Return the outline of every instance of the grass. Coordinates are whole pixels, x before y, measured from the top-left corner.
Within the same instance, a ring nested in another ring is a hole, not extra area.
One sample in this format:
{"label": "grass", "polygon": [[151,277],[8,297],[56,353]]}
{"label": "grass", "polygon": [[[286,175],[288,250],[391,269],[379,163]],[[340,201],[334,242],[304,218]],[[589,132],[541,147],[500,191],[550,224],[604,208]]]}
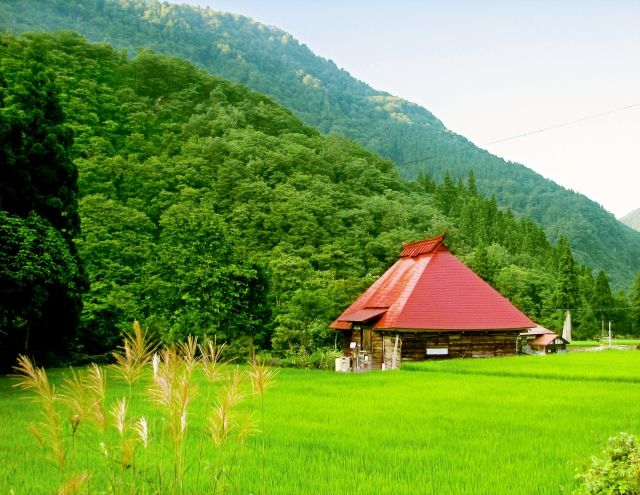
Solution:
{"label": "grass", "polygon": [[[263,412],[262,433],[250,438],[243,446],[217,450],[212,457],[199,456],[198,445],[204,431],[194,431],[185,450],[187,469],[208,471],[207,466],[224,466],[230,477],[228,493],[255,494],[332,494],[336,493],[373,494],[453,493],[458,494],[554,494],[572,491],[575,469],[585,464],[607,438],[621,431],[640,432],[640,384],[632,378],[640,374],[640,353],[610,351],[601,353],[566,354],[557,356],[450,361],[409,365],[399,372],[352,374],[298,370],[280,370],[275,387],[245,409]],[[41,459],[35,440],[25,429],[28,422],[38,421],[33,403],[23,400],[25,393],[11,388],[11,379],[0,379],[0,495],[12,488],[16,495],[56,492],[56,468]],[[107,379],[111,389],[108,402],[129,393],[128,385],[114,382],[112,372]],[[192,415],[206,415],[202,393],[193,401]],[[65,370],[53,370],[51,380],[60,383]],[[195,379],[203,392],[206,379],[198,374]],[[184,493],[195,493],[186,476]],[[151,416],[152,409],[136,411]],[[171,465],[166,457],[160,464]],[[571,374],[570,380],[557,378]],[[140,386],[134,383],[134,396]]]}
{"label": "grass", "polygon": [[416,363],[407,363],[403,364],[405,370],[496,376],[508,376],[526,378],[549,378],[563,380],[574,380],[640,383],[640,352],[629,351],[605,350],[598,352],[557,354],[553,355],[517,356],[482,360],[462,359],[439,361],[427,361]]}
{"label": "grass", "polygon": [[[602,339],[597,341],[595,340],[588,340],[580,341],[576,340],[571,342],[570,347],[593,347],[608,346],[608,339]],[[612,339],[612,345],[639,346],[640,344],[640,339]]]}

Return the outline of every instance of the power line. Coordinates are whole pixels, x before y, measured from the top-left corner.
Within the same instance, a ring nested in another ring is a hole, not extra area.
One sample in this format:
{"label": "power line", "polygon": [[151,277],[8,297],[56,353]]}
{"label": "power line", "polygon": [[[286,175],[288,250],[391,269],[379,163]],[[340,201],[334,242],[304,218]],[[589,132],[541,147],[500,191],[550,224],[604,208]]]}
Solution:
{"label": "power line", "polygon": [[[640,106],[640,103],[633,104],[599,113],[560,123],[519,134],[497,139],[492,141],[481,144],[478,146],[486,146],[504,142],[524,137],[549,131],[555,129],[598,118],[615,113],[631,109]],[[464,151],[454,151],[451,152],[428,156],[426,156],[409,161],[396,164],[398,166],[407,165],[431,160],[443,157],[462,153]]]}
{"label": "power line", "polygon": [[599,113],[573,120],[557,124],[520,134],[495,140],[481,145],[484,146],[495,144],[527,136],[544,132],[558,128],[568,126],[585,121],[594,119],[640,106],[640,103],[636,103],[631,105]]}
{"label": "power line", "polygon": [[640,309],[640,306],[628,306],[624,307],[597,308],[547,308],[547,310],[552,311],[570,311],[574,312],[593,311],[611,311],[632,310],[636,310]]}

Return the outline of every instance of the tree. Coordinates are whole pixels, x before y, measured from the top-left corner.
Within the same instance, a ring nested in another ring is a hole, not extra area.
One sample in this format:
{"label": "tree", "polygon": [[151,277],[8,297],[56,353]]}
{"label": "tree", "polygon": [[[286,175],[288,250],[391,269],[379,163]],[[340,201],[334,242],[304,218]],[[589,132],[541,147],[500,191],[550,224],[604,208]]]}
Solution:
{"label": "tree", "polygon": [[576,309],[579,304],[580,298],[578,275],[575,262],[568,242],[565,237],[561,237],[557,246],[557,257],[556,282],[554,291],[551,300],[556,317],[555,316],[554,322],[558,327],[562,327],[562,323],[566,311]]}
{"label": "tree", "polygon": [[[4,358],[10,362],[16,352],[34,354],[38,357],[68,349],[77,330],[82,305],[80,296],[87,284],[73,241],[81,229],[77,207],[77,170],[70,157],[69,150],[72,144],[72,134],[65,121],[57,93],[53,71],[45,66],[44,48],[34,41],[19,58],[6,55],[0,68],[0,210],[2,214],[2,247],[3,267],[0,277],[0,283],[3,297],[0,301],[0,331],[8,343]],[[15,333],[28,335],[24,340]]]}
{"label": "tree", "polygon": [[25,219],[0,210],[0,370],[8,370],[19,353],[36,355],[40,360],[54,353],[60,353],[74,336],[78,321],[77,312],[68,310],[68,304],[79,305],[79,268],[76,257],[71,254],[65,240],[57,229],[39,215],[31,213]]}
{"label": "tree", "polygon": [[52,70],[45,65],[44,49],[35,41],[25,52],[23,61],[12,64],[3,64],[0,79],[2,99],[0,103],[0,209],[24,218],[33,210],[50,222],[53,227],[59,230],[71,246],[71,241],[80,231],[80,222],[77,206],[77,169],[70,157],[70,149],[73,142],[71,129],[67,126],[59,100]]}
{"label": "tree", "polygon": [[438,206],[445,215],[449,215],[451,211],[455,211],[457,199],[457,192],[455,184],[448,170],[446,172],[442,184],[437,187],[436,192],[436,198]]}
{"label": "tree", "polygon": [[634,336],[640,335],[640,272],[636,277],[631,287],[630,292],[631,320],[631,331]]}
{"label": "tree", "polygon": [[178,203],[168,209],[161,217],[160,224],[162,229],[159,242],[156,246],[156,258],[147,265],[145,278],[147,322],[159,330],[163,339],[168,342],[181,340],[190,334],[202,337],[217,335],[220,339],[231,341],[244,337],[261,339],[263,344],[269,339],[262,331],[268,327],[269,309],[267,298],[267,285],[265,272],[257,263],[235,249],[226,225],[222,218],[207,204]]}
{"label": "tree", "polygon": [[613,298],[607,277],[604,271],[600,270],[595,281],[594,291],[591,302],[591,308],[595,316],[600,323],[603,335],[605,331],[605,323],[611,320],[613,304]]}

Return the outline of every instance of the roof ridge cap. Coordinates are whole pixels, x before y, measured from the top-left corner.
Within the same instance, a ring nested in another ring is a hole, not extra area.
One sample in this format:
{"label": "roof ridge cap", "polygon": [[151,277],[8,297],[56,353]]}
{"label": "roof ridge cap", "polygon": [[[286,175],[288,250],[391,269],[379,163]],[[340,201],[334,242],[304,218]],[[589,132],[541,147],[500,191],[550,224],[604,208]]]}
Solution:
{"label": "roof ridge cap", "polygon": [[446,232],[439,235],[434,237],[433,237],[415,241],[408,243],[402,243],[403,250],[400,254],[400,257],[413,257],[433,252],[441,245],[442,245],[446,236]]}

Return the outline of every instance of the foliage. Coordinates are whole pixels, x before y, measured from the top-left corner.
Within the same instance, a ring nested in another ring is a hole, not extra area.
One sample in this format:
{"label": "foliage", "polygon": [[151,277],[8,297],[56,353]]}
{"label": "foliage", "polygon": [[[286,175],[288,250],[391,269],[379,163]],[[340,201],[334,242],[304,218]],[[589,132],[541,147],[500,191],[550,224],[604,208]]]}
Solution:
{"label": "foliage", "polygon": [[81,310],[81,293],[86,290],[86,280],[73,240],[79,233],[80,228],[77,204],[77,169],[71,158],[72,130],[67,124],[53,70],[49,64],[46,46],[35,40],[16,57],[3,50],[0,65],[0,254],[2,261],[0,271],[0,371],[8,368],[18,352],[29,353],[43,359],[66,350],[64,342],[75,338]]}
{"label": "foliage", "polygon": [[[303,121],[324,133],[348,136],[372,151],[394,161],[405,178],[417,178],[420,174],[441,181],[448,172],[452,184],[474,171],[473,189],[488,195],[495,194],[499,207],[512,209],[518,216],[530,218],[543,226],[552,243],[565,236],[573,246],[575,259],[595,269],[605,269],[615,288],[627,286],[640,268],[640,234],[625,227],[601,207],[584,196],[561,187],[519,164],[505,161],[475,146],[465,138],[450,131],[428,110],[397,97],[373,89],[337,67],[333,62],[314,55],[310,49],[279,29],[261,24],[245,17],[182,5],[175,5],[155,0],[46,0],[6,0],[0,8],[0,27],[13,31],[73,29],[79,31],[92,41],[107,41],[123,51],[123,55],[138,53],[141,46],[187,59],[211,72],[269,95],[296,113]],[[165,92],[168,83],[161,72],[154,75],[148,86],[156,89],[148,95],[154,99]],[[153,65],[140,66],[140,76],[146,77]],[[92,97],[92,88],[100,90],[99,85],[91,84],[82,90]],[[130,140],[143,147],[142,132]],[[439,205],[447,212],[447,203]],[[444,196],[451,192],[448,184]]]}
{"label": "foliage", "polygon": [[614,303],[612,294],[606,274],[602,270],[597,275],[591,300],[591,307],[596,320],[601,323],[603,336],[605,333],[605,327],[611,316]]}
{"label": "foliage", "polygon": [[62,234],[47,221],[32,211],[25,219],[0,210],[0,370],[5,370],[8,363],[19,352],[28,352],[43,357],[64,350],[64,339],[73,339],[76,319],[73,309],[66,306],[77,301],[79,273],[78,260],[70,251],[67,243]]}
{"label": "foliage", "polygon": [[579,495],[612,494],[629,495],[635,495],[640,494],[640,441],[633,435],[626,433],[622,433],[609,439],[600,456],[592,456],[589,467],[583,472],[576,474],[581,486],[572,493]]}
{"label": "foliage", "polygon": [[636,277],[630,291],[630,305],[632,309],[631,312],[631,320],[632,318],[631,327],[634,336],[640,335],[640,272]]}

